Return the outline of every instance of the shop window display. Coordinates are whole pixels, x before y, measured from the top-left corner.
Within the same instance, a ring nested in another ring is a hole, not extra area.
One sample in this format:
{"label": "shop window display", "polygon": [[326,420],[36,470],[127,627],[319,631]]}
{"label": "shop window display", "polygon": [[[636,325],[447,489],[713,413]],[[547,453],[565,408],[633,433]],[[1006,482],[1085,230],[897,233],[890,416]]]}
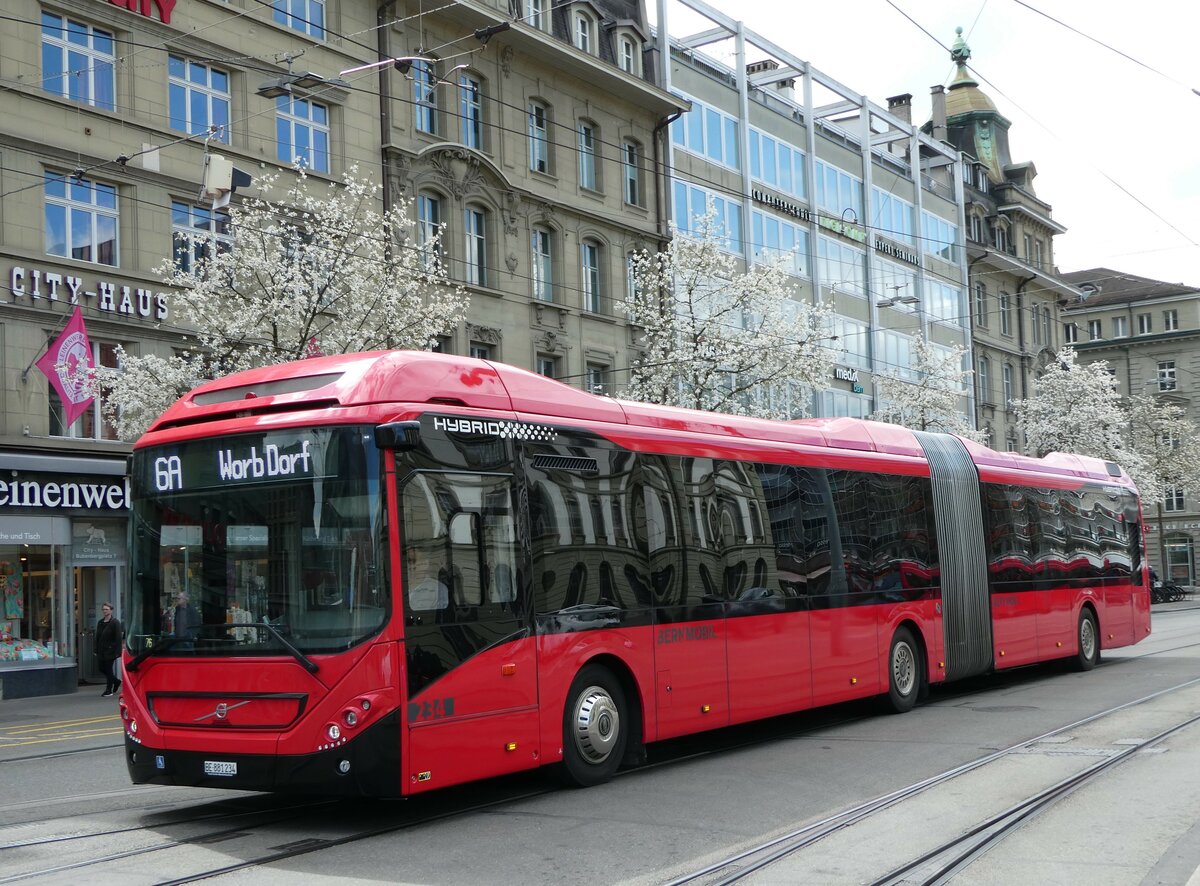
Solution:
{"label": "shop window display", "polygon": [[53,580],[54,574],[49,553],[39,555],[26,548],[5,551],[0,548],[0,577],[3,581],[2,598],[0,605],[0,664],[48,662],[54,660],[56,650],[54,633]]}

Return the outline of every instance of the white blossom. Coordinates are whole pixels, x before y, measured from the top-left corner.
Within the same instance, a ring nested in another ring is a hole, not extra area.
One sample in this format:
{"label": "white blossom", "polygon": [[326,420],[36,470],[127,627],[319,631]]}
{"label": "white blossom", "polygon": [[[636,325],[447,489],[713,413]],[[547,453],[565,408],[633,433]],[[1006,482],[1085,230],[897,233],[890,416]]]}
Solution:
{"label": "white blossom", "polygon": [[1105,361],[1079,364],[1074,348],[1065,345],[1032,385],[1031,397],[1011,401],[1011,406],[1024,432],[1029,453],[1038,456],[1054,451],[1084,454],[1120,462],[1124,447],[1123,414],[1117,381]]}
{"label": "white blossom", "polygon": [[167,260],[157,270],[175,291],[167,297],[177,323],[185,330],[180,350],[169,358],[120,352],[122,371],[102,380],[105,412],[123,439],[135,438],[172,401],[200,382],[238,371],[311,356],[393,348],[427,349],[458,322],[466,310],[467,297],[463,289],[449,282],[439,257],[438,237],[416,247],[409,203],[401,201],[386,212],[380,210],[379,186],[349,170],[340,184],[312,182],[300,168],[277,200],[269,198],[280,176],[260,178],[261,192],[231,209],[232,249],[212,249],[186,272]]}
{"label": "white blossom", "polygon": [[1137,454],[1137,475],[1132,475],[1144,500],[1161,502],[1168,486],[1195,490],[1200,489],[1200,435],[1195,424],[1187,418],[1185,410],[1175,404],[1150,396],[1132,396],[1124,403],[1128,436],[1128,448]]}
{"label": "white blossom", "polygon": [[871,417],[876,420],[900,425],[916,430],[950,432],[981,443],[986,442],[986,433],[974,428],[962,408],[965,387],[973,373],[964,367],[965,348],[957,345],[937,346],[918,333],[912,340],[912,358],[910,369],[893,368],[876,374],[876,392],[881,405]]}
{"label": "white blossom", "polygon": [[790,257],[785,253],[742,271],[740,257],[725,250],[725,239],[711,204],[690,235],[675,234],[666,251],[653,254],[643,251],[631,257],[631,290],[625,301],[631,322],[640,329],[640,353],[631,367],[631,381],[624,395],[631,399],[703,410],[774,418],[793,418],[807,414],[813,388],[822,386],[831,374],[834,354],[827,332],[829,308],[789,298],[790,280],[784,266]]}

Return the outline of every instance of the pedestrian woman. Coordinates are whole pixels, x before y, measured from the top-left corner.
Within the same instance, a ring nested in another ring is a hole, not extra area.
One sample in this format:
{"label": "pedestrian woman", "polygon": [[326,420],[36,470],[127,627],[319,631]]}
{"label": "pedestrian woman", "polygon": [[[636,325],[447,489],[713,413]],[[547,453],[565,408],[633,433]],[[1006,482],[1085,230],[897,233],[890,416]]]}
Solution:
{"label": "pedestrian woman", "polygon": [[123,628],[119,620],[114,617],[112,604],[107,602],[102,605],[102,616],[97,624],[95,634],[95,651],[101,672],[106,676],[106,689],[101,697],[108,697],[115,694],[121,683],[115,672],[116,663],[120,655],[123,638]]}

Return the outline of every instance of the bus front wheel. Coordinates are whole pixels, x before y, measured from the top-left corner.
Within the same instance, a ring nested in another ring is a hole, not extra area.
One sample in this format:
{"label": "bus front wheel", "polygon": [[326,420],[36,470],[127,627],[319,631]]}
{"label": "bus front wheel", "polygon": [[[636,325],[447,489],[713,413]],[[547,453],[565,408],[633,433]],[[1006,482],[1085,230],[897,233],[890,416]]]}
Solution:
{"label": "bus front wheel", "polygon": [[903,713],[912,709],[916,704],[923,682],[923,672],[920,649],[908,627],[900,627],[894,634],[889,652],[888,665],[889,684],[888,703],[891,710],[896,713]]}
{"label": "bus front wheel", "polygon": [[621,685],[611,672],[602,666],[592,664],[580,669],[568,693],[563,722],[563,758],[562,773],[569,784],[585,787],[603,783],[614,775],[623,759],[628,738],[627,730],[630,721],[626,713],[626,701]]}

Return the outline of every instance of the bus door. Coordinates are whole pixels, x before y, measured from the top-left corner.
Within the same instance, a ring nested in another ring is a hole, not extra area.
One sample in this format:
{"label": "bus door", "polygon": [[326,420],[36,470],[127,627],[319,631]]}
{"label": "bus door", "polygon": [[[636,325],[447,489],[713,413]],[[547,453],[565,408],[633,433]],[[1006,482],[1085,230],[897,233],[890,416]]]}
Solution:
{"label": "bus door", "polygon": [[529,627],[528,601],[519,581],[513,484],[511,475],[448,471],[415,471],[399,481],[399,498],[402,515],[402,556],[407,744],[403,750],[409,792],[439,787],[538,765],[536,654]]}

